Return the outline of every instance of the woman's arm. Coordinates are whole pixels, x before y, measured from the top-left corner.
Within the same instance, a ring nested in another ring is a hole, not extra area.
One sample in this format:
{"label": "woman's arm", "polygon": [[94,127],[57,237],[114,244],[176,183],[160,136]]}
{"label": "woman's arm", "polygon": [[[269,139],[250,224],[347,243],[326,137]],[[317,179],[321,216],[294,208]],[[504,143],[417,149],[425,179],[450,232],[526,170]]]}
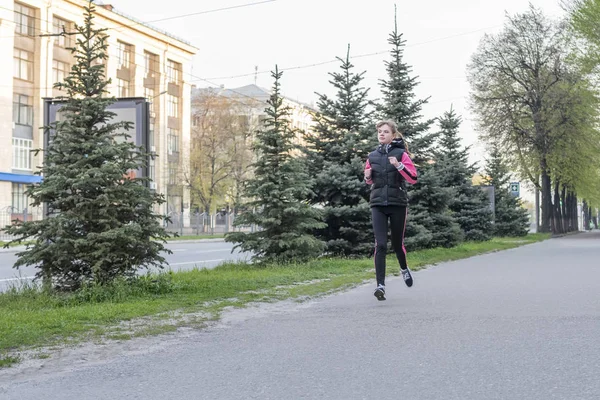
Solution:
{"label": "woman's arm", "polygon": [[370,185],[373,183],[372,178],[372,173],[370,164],[369,160],[367,160],[365,166],[364,173],[364,177],[365,183]]}
{"label": "woman's arm", "polygon": [[414,164],[406,152],[403,152],[402,159],[397,168],[399,172],[408,183],[413,184],[417,183],[417,172],[416,168]]}

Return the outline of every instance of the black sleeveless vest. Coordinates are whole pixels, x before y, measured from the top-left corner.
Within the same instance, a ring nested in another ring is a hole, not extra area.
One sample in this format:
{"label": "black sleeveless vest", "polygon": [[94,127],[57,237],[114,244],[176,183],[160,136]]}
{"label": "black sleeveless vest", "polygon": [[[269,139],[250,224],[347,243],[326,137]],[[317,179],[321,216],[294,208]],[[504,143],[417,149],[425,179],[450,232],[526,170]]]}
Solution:
{"label": "black sleeveless vest", "polygon": [[371,186],[370,201],[370,206],[408,206],[408,199],[405,180],[397,169],[389,162],[388,157],[396,157],[398,161],[402,161],[402,156],[405,151],[404,142],[400,139],[396,139],[388,146],[379,144],[378,148],[369,154],[368,158],[371,168],[371,178],[373,182]]}

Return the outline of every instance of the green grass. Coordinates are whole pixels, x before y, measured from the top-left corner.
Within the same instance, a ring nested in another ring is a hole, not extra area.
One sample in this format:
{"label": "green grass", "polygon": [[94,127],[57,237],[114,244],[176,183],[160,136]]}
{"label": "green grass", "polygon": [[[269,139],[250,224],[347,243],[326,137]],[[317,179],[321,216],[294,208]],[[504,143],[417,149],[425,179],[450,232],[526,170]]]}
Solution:
{"label": "green grass", "polygon": [[6,355],[0,354],[0,368],[5,368],[18,363],[21,361],[20,357],[16,356]]}
{"label": "green grass", "polygon": [[[226,307],[242,307],[250,302],[268,302],[286,299],[303,299],[349,288],[374,277],[372,259],[321,259],[302,264],[260,266],[243,264],[226,264],[211,270],[204,269],[142,277],[132,282],[120,281],[109,287],[89,286],[75,293],[65,294],[43,292],[31,286],[16,288],[0,295],[0,366],[8,366],[18,361],[18,352],[27,349],[101,338],[124,340],[134,337],[170,332],[181,326],[203,327],[208,321],[216,319]],[[525,238],[494,239],[483,243],[465,243],[455,248],[423,250],[409,253],[408,260],[413,271],[443,261],[455,260],[493,251],[503,250],[546,239],[549,235],[530,235]],[[395,265],[396,261],[390,256],[388,265]]]}

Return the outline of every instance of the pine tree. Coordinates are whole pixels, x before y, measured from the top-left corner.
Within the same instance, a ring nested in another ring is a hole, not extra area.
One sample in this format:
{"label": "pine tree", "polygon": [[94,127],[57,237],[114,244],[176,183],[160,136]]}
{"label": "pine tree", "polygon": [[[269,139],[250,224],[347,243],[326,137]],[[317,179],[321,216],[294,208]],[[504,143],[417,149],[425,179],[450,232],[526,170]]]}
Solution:
{"label": "pine tree", "polygon": [[7,231],[21,240],[31,238],[35,243],[19,254],[16,266],[33,265],[40,269],[35,275],[46,283],[62,290],[73,290],[88,282],[106,284],[118,277],[133,277],[140,268],[152,266],[161,267],[165,260],[159,253],[167,251],[162,244],[169,235],[161,226],[161,217],[153,212],[154,206],[165,202],[163,196],[151,192],[147,186],[147,178],[133,178],[131,172],[146,165],[149,156],[144,149],[135,146],[123,131],[130,129],[131,123],[110,123],[116,114],[106,110],[108,106],[115,101],[115,97],[105,97],[110,80],[106,80],[102,60],[107,58],[107,37],[104,30],[94,28],[94,6],[91,1],[85,8],[84,25],[76,25],[77,45],[71,49],[76,61],[65,81],[55,86],[66,92],[65,104],[61,109],[62,119],[51,127],[55,133],[46,150],[44,165],[38,173],[43,175],[43,182],[28,189],[27,195],[34,206],[47,205],[47,215],[43,220],[27,222],[13,226]]}
{"label": "pine tree", "polygon": [[226,234],[226,241],[236,243],[235,248],[253,253],[252,260],[260,262],[284,262],[303,261],[320,256],[324,249],[324,243],[310,234],[313,229],[323,228],[320,211],[304,201],[309,195],[311,182],[301,159],[293,157],[292,153],[295,149],[293,141],[298,131],[291,128],[289,119],[290,108],[284,105],[280,90],[280,80],[282,73],[276,68],[272,73],[274,84],[272,93],[265,111],[267,115],[264,129],[258,131],[254,148],[257,158],[254,168],[254,177],[247,182],[244,198],[252,199],[245,207],[248,211],[238,216],[235,221],[234,226],[257,224],[260,230],[251,233],[237,232]]}
{"label": "pine tree", "polygon": [[325,220],[327,227],[314,232],[317,237],[327,243],[327,254],[344,256],[365,255],[372,252],[372,231],[368,201],[368,189],[362,180],[364,164],[367,155],[374,145],[375,134],[370,131],[367,139],[366,130],[370,116],[368,112],[368,90],[361,86],[364,73],[355,73],[350,59],[349,48],[345,59],[339,58],[341,71],[330,73],[330,82],[336,90],[335,99],[319,94],[318,111],[314,116],[316,121],[315,132],[310,132],[305,135],[307,160],[311,176],[315,177],[312,202],[323,207]]}
{"label": "pine tree", "polygon": [[520,200],[512,195],[509,191],[510,179],[508,167],[504,161],[499,146],[492,144],[484,171],[485,175],[484,182],[488,185],[493,185],[495,196],[494,235],[499,236],[526,236],[529,230],[529,215],[526,209],[522,207]]}
{"label": "pine tree", "polygon": [[458,132],[461,121],[452,108],[439,119],[440,130],[440,143],[436,155],[435,168],[441,179],[441,186],[451,190],[451,197],[448,205],[464,234],[465,240],[484,241],[490,239],[492,234],[492,215],[486,194],[480,188],[473,186],[472,179],[477,169],[476,165],[469,164],[468,159],[469,147],[462,148]]}
{"label": "pine tree", "polygon": [[408,188],[410,207],[406,233],[406,244],[409,249],[427,248],[433,245],[450,246],[457,244],[461,239],[460,230],[453,221],[446,206],[450,196],[439,186],[440,181],[429,164],[432,160],[436,134],[428,132],[434,120],[422,120],[421,109],[428,99],[415,100],[414,90],[418,83],[416,77],[410,77],[411,69],[403,60],[405,42],[397,28],[397,20],[395,15],[394,22],[394,31],[390,34],[388,42],[392,47],[390,61],[386,61],[387,79],[380,81],[383,98],[378,107],[378,113],[382,119],[390,119],[397,122],[399,131],[403,134],[409,147],[410,154],[417,168],[419,175],[418,183]]}
{"label": "pine tree", "polygon": [[463,240],[463,234],[447,205],[452,197],[451,189],[441,187],[441,179],[433,165],[427,164],[419,169],[419,182],[411,192],[411,204],[407,223],[405,245],[409,251],[425,248],[444,247],[454,247]]}
{"label": "pine tree", "polygon": [[383,97],[383,102],[379,105],[378,110],[382,118],[391,119],[397,123],[399,130],[410,145],[410,149],[414,162],[421,165],[430,160],[431,156],[431,150],[436,138],[435,133],[429,133],[430,128],[434,121],[433,119],[422,121],[421,111],[423,105],[427,103],[428,99],[415,100],[414,90],[418,84],[417,77],[411,77],[411,69],[403,60],[405,42],[397,28],[397,20],[395,14],[394,23],[394,31],[389,35],[388,43],[392,46],[391,53],[391,60],[385,62],[387,73],[387,80],[380,80],[381,90]]}

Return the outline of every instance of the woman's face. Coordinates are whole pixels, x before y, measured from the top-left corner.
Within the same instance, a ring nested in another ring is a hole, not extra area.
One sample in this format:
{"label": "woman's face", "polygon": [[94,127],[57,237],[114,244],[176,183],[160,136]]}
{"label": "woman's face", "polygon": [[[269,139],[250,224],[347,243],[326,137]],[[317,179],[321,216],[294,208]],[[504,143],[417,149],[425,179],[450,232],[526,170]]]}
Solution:
{"label": "woman's face", "polygon": [[377,128],[377,133],[378,139],[380,144],[387,144],[391,143],[395,136],[390,126],[386,124],[384,124]]}

